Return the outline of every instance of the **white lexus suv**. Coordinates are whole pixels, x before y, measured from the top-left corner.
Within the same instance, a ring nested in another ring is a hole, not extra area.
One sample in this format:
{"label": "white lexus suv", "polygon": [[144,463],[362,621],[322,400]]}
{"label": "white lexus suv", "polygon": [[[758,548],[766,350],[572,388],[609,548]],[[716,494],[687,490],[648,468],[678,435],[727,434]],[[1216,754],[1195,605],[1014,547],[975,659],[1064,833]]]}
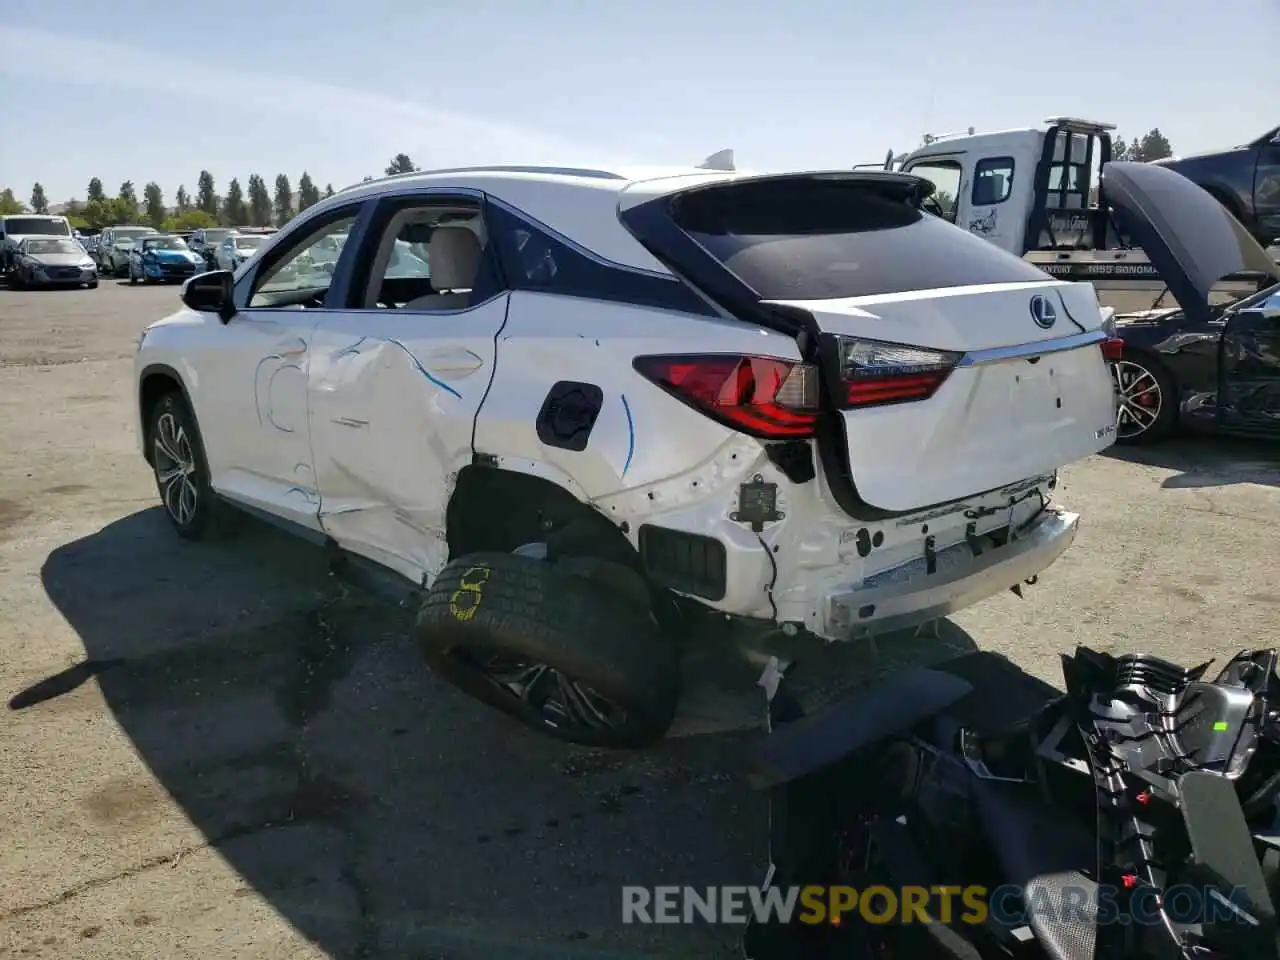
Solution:
{"label": "white lexus suv", "polygon": [[183,287],[184,309],[146,328],[135,359],[142,447],[177,533],[195,540],[224,529],[229,507],[257,514],[403,578],[424,592],[416,635],[434,669],[476,696],[565,740],[633,746],[663,735],[676,705],[679,646],[698,642],[688,624],[706,611],[836,641],[914,627],[1035,578],[1073,542],[1078,516],[1050,505],[1057,470],[1112,444],[1117,406],[1108,361],[1119,347],[1089,285],[1060,281],[919,208],[932,185],[906,174],[854,171],[763,176],[698,168],[647,171],[495,166],[419,173],[356,185],[306,210],[237,270],[201,274]]}

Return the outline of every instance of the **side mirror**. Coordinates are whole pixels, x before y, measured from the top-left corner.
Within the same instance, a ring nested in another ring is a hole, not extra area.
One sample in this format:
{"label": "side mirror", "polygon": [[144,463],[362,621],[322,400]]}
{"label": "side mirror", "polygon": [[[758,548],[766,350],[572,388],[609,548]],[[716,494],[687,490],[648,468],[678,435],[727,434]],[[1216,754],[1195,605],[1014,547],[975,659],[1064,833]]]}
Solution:
{"label": "side mirror", "polygon": [[192,277],[184,283],[181,294],[182,301],[189,309],[199,312],[217,313],[224,324],[228,322],[235,313],[233,301],[233,272],[226,270],[216,270]]}

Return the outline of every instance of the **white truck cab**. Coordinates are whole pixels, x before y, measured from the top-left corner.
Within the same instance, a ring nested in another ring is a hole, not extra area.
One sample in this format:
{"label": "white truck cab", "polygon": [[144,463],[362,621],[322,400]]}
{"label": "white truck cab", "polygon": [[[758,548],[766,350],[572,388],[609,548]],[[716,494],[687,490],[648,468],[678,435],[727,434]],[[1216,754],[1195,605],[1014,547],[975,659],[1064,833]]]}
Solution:
{"label": "white truck cab", "polygon": [[[1061,279],[1092,282],[1099,291],[1133,288],[1135,280],[1159,287],[1163,280],[1144,252],[1131,242],[1102,188],[1101,168],[1112,160],[1112,123],[1061,116],[1047,118],[1040,126],[984,133],[969,132],[932,137],[921,148],[886,162],[886,166],[931,180],[936,186],[934,212]],[[1224,294],[1242,285],[1250,291],[1253,278],[1235,275],[1222,278],[1220,288]]]}
{"label": "white truck cab", "polygon": [[938,136],[916,151],[896,159],[896,168],[934,181],[942,216],[1018,256],[1036,252],[1104,249],[1118,239],[1106,221],[1106,211],[1097,204],[1100,167],[1111,160],[1113,124],[1057,116],[1036,127],[985,133]]}

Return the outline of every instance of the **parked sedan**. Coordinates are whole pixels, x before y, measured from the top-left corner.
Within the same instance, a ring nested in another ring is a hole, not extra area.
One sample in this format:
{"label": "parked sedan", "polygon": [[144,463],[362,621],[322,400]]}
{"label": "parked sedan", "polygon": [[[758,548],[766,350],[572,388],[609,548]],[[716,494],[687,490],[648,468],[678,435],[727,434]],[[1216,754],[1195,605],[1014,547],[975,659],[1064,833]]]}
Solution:
{"label": "parked sedan", "polygon": [[68,238],[40,238],[30,237],[22,240],[18,246],[15,258],[15,270],[13,282],[15,286],[87,285],[90,289],[98,286],[97,266],[78,241]]}
{"label": "parked sedan", "polygon": [[215,249],[215,268],[220,269],[235,270],[257,250],[269,238],[259,235],[253,235],[233,234],[223,239]]}
{"label": "parked sedan", "polygon": [[156,282],[183,281],[205,270],[202,258],[190,248],[182,238],[174,235],[143,237],[136,240],[129,254],[128,276],[130,284]]}

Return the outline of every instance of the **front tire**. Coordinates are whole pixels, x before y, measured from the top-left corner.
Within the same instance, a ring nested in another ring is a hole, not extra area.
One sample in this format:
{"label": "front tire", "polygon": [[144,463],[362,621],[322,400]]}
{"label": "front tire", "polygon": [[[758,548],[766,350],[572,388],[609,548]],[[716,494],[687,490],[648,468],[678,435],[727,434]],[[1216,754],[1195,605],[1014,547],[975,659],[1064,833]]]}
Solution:
{"label": "front tire", "polygon": [[1140,352],[1125,350],[1120,361],[1113,364],[1113,372],[1120,401],[1117,419],[1116,443],[1138,445],[1156,442],[1170,436],[1177,423],[1178,398],[1176,386],[1169,371],[1154,358]]}
{"label": "front tire", "polygon": [[434,673],[481,701],[552,737],[569,742],[608,748],[638,748],[662,738],[672,724],[679,696],[679,657],[675,642],[662,632],[649,613],[644,584],[634,590],[623,584],[627,571],[613,571],[606,577],[571,560],[564,564],[501,552],[464,555],[448,564],[433,583],[418,614],[414,635]]}
{"label": "front tire", "polygon": [[180,537],[191,540],[212,539],[228,531],[228,509],[211,488],[208,462],[195,416],[179,393],[172,392],[162,396],[150,413],[147,435],[158,492],[167,517]]}

